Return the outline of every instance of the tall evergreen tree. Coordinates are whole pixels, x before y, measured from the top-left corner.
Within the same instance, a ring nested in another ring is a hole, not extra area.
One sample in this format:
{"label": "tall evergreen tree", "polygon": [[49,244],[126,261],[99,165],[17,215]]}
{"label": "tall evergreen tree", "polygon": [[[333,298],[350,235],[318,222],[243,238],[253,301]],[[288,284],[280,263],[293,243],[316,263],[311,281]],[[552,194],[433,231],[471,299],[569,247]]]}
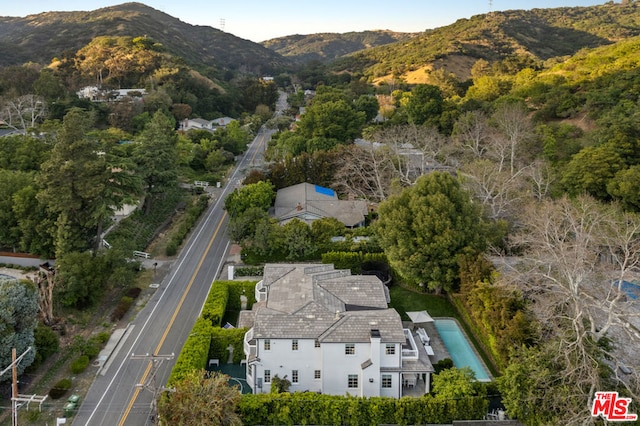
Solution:
{"label": "tall evergreen tree", "polygon": [[178,167],[176,145],[177,139],[172,120],[159,111],[154,114],[151,121],[147,124],[137,140],[137,144],[134,153],[134,159],[138,166],[138,173],[143,182],[145,195],[144,208],[145,214],[149,214],[154,201],[169,189],[177,185]]}
{"label": "tall evergreen tree", "polygon": [[454,177],[447,173],[434,172],[419,179],[414,186],[405,189],[397,196],[390,197],[380,205],[376,228],[381,244],[392,266],[408,281],[425,286],[436,291],[456,289],[458,281],[458,266],[459,256],[473,254],[484,251],[486,230],[480,211],[473,203],[469,194],[461,188],[459,183]]}

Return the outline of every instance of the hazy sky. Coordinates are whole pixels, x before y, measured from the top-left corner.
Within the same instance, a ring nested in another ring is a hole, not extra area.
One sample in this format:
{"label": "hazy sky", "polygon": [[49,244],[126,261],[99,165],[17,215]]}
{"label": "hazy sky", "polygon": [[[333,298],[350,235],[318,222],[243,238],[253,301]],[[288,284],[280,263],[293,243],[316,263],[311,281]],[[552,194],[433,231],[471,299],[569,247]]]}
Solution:
{"label": "hazy sky", "polygon": [[[604,4],[606,0],[535,0],[523,1],[491,0],[481,1],[469,0],[447,1],[417,0],[321,0],[315,1],[299,0],[295,1],[269,0],[146,0],[141,2],[190,24],[209,26],[223,30],[236,36],[258,42],[277,37],[296,34],[307,34],[325,32],[342,32],[385,29],[401,32],[417,32],[448,25],[459,19],[494,11],[516,9],[549,8],[568,6],[588,6]],[[67,11],[92,10],[124,3],[116,0],[6,0],[0,8],[0,16],[14,16],[21,17],[48,11]]]}

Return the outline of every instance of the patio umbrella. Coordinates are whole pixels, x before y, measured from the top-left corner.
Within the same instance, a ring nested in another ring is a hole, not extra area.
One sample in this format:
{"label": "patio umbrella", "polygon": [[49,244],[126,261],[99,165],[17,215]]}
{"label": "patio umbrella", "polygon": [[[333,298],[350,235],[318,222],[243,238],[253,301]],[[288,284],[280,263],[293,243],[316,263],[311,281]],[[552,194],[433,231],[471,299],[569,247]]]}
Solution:
{"label": "patio umbrella", "polygon": [[426,323],[433,322],[434,320],[425,309],[421,311],[416,311],[406,312],[409,317],[414,324]]}

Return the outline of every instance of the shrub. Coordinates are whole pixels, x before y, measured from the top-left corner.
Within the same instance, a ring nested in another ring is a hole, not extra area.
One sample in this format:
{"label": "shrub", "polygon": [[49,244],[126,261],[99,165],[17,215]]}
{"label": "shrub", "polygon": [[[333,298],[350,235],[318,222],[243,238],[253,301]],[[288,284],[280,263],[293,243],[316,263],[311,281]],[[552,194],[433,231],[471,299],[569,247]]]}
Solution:
{"label": "shrub", "polygon": [[142,290],[138,287],[131,287],[125,292],[125,296],[135,300],[140,295],[141,291]]}
{"label": "shrub", "polygon": [[34,334],[35,340],[34,345],[36,350],[34,361],[30,367],[34,369],[40,366],[48,358],[59,350],[59,337],[51,328],[42,324],[38,324]]}
{"label": "shrub", "polygon": [[445,358],[437,362],[434,366],[435,372],[436,374],[446,369],[449,369],[454,367],[454,365],[453,361],[449,358]]}
{"label": "shrub", "polygon": [[115,322],[123,318],[126,313],[129,309],[134,300],[131,297],[123,296],[111,315],[111,320]]}
{"label": "shrub", "polygon": [[76,374],[82,373],[88,366],[89,364],[89,357],[86,355],[82,355],[77,358],[71,363],[70,368],[71,373]]}
{"label": "shrub", "polygon": [[72,387],[72,381],[68,378],[64,378],[59,381],[53,386],[49,392],[49,397],[53,399],[58,399],[65,395],[67,391]]}
{"label": "shrub", "polygon": [[167,245],[165,249],[165,254],[168,256],[173,256],[177,253],[178,245],[174,240],[171,240]]}

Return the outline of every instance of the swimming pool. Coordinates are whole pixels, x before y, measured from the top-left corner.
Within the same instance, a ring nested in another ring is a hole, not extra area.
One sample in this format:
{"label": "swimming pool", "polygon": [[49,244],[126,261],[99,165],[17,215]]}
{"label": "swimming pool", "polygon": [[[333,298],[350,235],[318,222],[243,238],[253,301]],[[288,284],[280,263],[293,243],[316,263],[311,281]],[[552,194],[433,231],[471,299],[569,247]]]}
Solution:
{"label": "swimming pool", "polygon": [[478,381],[490,381],[491,378],[483,364],[478,358],[455,320],[449,319],[435,319],[434,324],[444,344],[450,355],[455,367],[460,368],[468,366],[473,370]]}

